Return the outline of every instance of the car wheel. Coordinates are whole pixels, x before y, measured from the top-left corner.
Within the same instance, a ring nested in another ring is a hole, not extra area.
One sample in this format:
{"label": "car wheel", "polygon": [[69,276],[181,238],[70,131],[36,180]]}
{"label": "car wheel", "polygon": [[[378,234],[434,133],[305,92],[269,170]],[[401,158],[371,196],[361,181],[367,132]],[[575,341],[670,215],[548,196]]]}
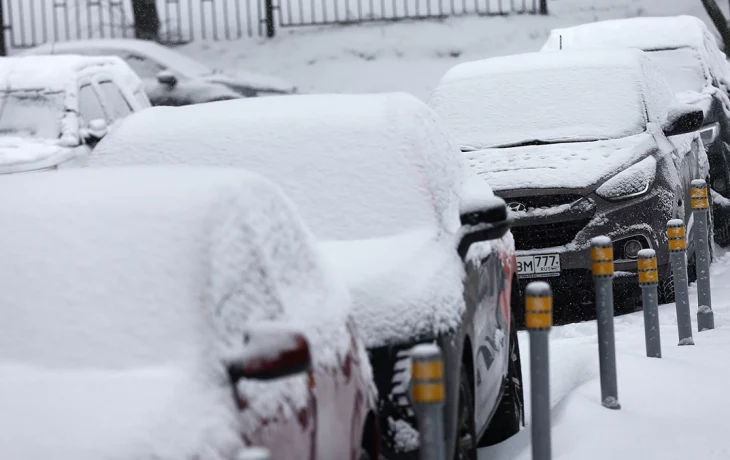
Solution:
{"label": "car wheel", "polygon": [[462,363],[460,372],[459,395],[457,425],[457,436],[455,448],[454,460],[477,460],[477,448],[475,424],[474,409],[474,401],[471,380],[464,364]]}
{"label": "car wheel", "polygon": [[510,334],[508,373],[504,385],[502,397],[498,407],[480,444],[482,446],[488,446],[502,442],[520,431],[521,427],[524,423],[524,406],[520,352],[515,323],[513,318]]}

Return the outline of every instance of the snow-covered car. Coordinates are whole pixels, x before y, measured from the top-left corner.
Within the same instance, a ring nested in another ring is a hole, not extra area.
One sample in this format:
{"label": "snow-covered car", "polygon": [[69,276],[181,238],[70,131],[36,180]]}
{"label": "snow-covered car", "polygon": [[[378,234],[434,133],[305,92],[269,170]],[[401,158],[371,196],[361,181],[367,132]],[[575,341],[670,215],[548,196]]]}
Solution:
{"label": "snow-covered car", "polygon": [[416,344],[436,341],[444,351],[446,388],[446,446],[455,459],[475,459],[478,438],[492,444],[519,431],[523,409],[519,348],[509,302],[516,284],[516,264],[506,205],[467,166],[455,143],[446,135],[433,111],[412,95],[396,94],[287,96],[230,101],[177,108],[157,107],[130,119],[100,144],[101,153],[89,161],[92,168],[137,164],[171,164],[214,165],[251,169],[277,181],[295,202],[339,274],[344,276],[354,297],[356,321],[368,349],[380,397],[379,408],[385,458],[414,458],[419,440],[409,394],[409,350]]}
{"label": "snow-covered car", "polygon": [[118,120],[134,112],[150,107],[150,103],[143,90],[141,80],[122,60],[116,57],[50,56],[0,58],[0,165],[0,174],[55,168],[70,164],[89,155],[96,144]]}
{"label": "snow-covered car", "polygon": [[[0,351],[0,457],[10,459],[109,460],[123,458],[237,460],[236,451],[244,445],[265,446],[275,459],[359,459],[363,432],[372,421],[375,395],[368,358],[349,313],[351,299],[346,287],[333,273],[292,204],[275,185],[260,176],[240,170],[180,167],[176,168],[111,168],[97,171],[74,169],[45,174],[12,175],[1,182],[0,212],[3,216],[0,271],[5,283],[1,300]],[[377,438],[366,432],[365,445],[377,459]]]}
{"label": "snow-covered car", "polygon": [[730,220],[725,209],[720,204],[730,198],[730,100],[728,91],[730,87],[730,66],[715,37],[702,20],[694,16],[644,17],[593,22],[573,27],[552,30],[548,39],[543,47],[543,51],[597,49],[614,48],[636,48],[646,51],[663,72],[668,82],[681,101],[695,105],[704,111],[704,125],[700,132],[709,158],[711,186],[716,193],[713,204],[716,241],[722,245],[730,244]]}
{"label": "snow-covered car", "polygon": [[694,230],[690,201],[690,181],[708,178],[709,169],[699,133],[703,118],[702,111],[679,102],[650,57],[640,50],[618,49],[612,50],[539,52],[461,63],[446,73],[428,101],[456,137],[465,157],[479,175],[489,181],[497,194],[505,199],[517,218],[513,228],[521,286],[535,278],[547,277],[555,292],[556,316],[574,320],[592,312],[593,295],[589,246],[591,237],[606,235],[613,238],[616,274],[617,308],[637,306],[637,254],[642,248],[656,249],[660,276],[660,297],[667,302],[674,298],[665,223],[672,218],[680,218],[688,225],[690,264],[694,262]]}
{"label": "snow-covered car", "polygon": [[296,89],[295,85],[275,77],[241,71],[231,74],[211,68],[200,62],[173,49],[150,41],[133,39],[93,39],[48,43],[26,51],[25,54],[70,54],[93,55],[115,55],[125,60],[130,66],[145,82],[146,91],[153,105],[167,105],[176,106],[203,103],[238,98],[295,93]]}

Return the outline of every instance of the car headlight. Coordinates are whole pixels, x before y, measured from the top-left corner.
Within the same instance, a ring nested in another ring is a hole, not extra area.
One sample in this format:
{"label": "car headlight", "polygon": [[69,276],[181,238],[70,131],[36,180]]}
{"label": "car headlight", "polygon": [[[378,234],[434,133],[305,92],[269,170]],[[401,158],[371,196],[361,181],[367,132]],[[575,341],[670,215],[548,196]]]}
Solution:
{"label": "car headlight", "polygon": [[720,128],[719,123],[714,123],[702,128],[700,131],[701,140],[706,147],[709,146],[715,142],[719,136]]}
{"label": "car headlight", "polygon": [[655,178],[657,165],[656,160],[653,156],[649,156],[617,174],[602,184],[596,191],[597,195],[609,201],[616,201],[640,196],[645,194],[650,190]]}

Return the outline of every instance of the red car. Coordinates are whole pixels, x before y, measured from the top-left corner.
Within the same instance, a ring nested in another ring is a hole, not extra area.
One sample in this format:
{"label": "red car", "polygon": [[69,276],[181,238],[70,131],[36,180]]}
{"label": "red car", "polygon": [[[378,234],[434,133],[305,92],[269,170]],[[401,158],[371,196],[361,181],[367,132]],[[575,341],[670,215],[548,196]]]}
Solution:
{"label": "red car", "polygon": [[367,355],[351,320],[349,294],[326,267],[312,237],[292,205],[273,184],[259,176],[242,171],[183,168],[124,168],[99,171],[73,170],[12,176],[3,181],[0,211],[6,224],[0,231],[0,274],[4,281],[0,338],[0,458],[32,460],[103,460],[125,458],[168,460],[236,460],[246,446],[266,446],[274,459],[356,459],[379,456],[374,411],[376,396]]}

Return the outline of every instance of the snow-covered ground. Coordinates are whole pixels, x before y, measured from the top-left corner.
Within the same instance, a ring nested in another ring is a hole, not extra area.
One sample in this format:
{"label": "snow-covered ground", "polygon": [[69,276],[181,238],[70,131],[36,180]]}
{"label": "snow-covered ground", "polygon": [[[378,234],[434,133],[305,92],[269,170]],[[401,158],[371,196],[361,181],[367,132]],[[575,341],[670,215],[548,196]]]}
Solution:
{"label": "snow-covered ground", "polygon": [[[279,28],[274,39],[248,39],[230,42],[198,41],[182,48],[184,52],[216,67],[233,70],[247,70],[279,76],[295,83],[303,92],[359,92],[406,91],[425,99],[443,74],[456,63],[487,57],[539,50],[552,28],[605,19],[640,16],[692,14],[711,24],[700,0],[549,0],[550,16],[517,15],[502,17],[473,17],[389,24],[300,28]],[[717,0],[727,14],[728,0]]]}
{"label": "snow-covered ground", "polygon": [[[716,330],[698,333],[696,324],[697,296],[694,286],[690,289],[695,346],[678,346],[675,305],[660,306],[662,359],[646,358],[642,312],[617,317],[615,321],[620,412],[601,407],[596,322],[592,321],[556,327],[551,331],[550,351],[551,397],[553,428],[553,458],[557,460],[629,460],[650,459],[673,460],[730,458],[730,444],[727,439],[727,415],[730,411],[730,400],[727,396],[727,383],[730,377],[730,287],[727,282],[730,276],[730,254],[723,254],[711,268]],[[526,333],[519,333],[525,382],[528,428],[502,444],[480,451],[480,460],[527,460],[531,458],[529,415],[529,338]]]}

